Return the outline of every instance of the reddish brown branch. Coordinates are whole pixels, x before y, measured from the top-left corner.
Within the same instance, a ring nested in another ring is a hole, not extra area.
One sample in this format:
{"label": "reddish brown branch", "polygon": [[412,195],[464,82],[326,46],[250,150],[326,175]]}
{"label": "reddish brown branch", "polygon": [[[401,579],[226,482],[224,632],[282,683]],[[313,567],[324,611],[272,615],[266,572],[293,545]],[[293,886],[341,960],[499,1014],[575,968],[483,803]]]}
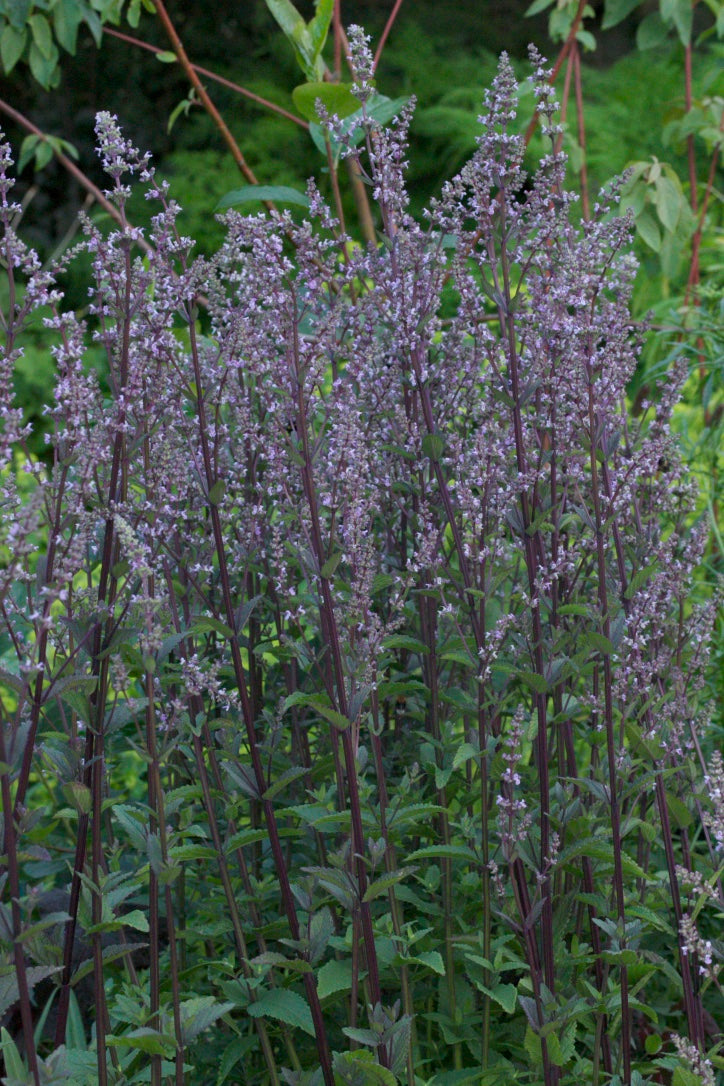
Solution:
{"label": "reddish brown branch", "polygon": [[395,3],[386,23],[379,41],[374,57],[374,67],[376,68],[393,25],[402,6],[403,0],[395,0]]}
{"label": "reddish brown branch", "polygon": [[211,117],[220,133],[240,171],[250,184],[258,184],[258,180],[246,161],[233,135],[206,90],[194,66],[190,61],[162,0],[155,0],[156,12],[170,40],[173,51],[204,107]]}
{"label": "reddish brown branch", "polygon": [[[548,81],[550,85],[554,84],[559,72],[571,49],[583,19],[584,11],[588,0],[579,0],[578,8],[574,17],[569,33],[550,74]],[[527,148],[538,124],[539,115],[535,112],[526,130],[524,142]]]}
{"label": "reddish brown branch", "polygon": [[[192,69],[201,76],[226,87],[271,111],[307,130],[310,126],[307,122],[267,99],[230,80],[196,64],[191,64]],[[105,33],[116,38],[157,55],[164,52],[162,48],[106,26],[103,29]]]}
{"label": "reddish brown branch", "polygon": [[[57,160],[119,225],[124,226],[122,218],[117,208],[68,156],[57,150],[52,143],[49,144]],[[27,118],[0,98],[0,112],[4,113],[25,130],[47,141],[47,136]],[[137,242],[145,252],[152,252],[152,247],[141,237]]]}

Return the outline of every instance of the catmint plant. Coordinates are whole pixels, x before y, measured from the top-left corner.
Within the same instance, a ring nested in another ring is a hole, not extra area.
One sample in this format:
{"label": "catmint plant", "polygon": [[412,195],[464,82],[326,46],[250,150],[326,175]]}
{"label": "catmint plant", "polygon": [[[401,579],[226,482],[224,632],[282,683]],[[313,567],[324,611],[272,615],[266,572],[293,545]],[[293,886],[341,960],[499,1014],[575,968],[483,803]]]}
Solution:
{"label": "catmint plant", "polygon": [[[362,30],[349,30],[362,135],[332,116],[322,122],[371,190],[380,244],[355,247],[312,181],[306,220],[289,213],[225,214],[226,241],[213,259],[194,258],[168,187],[107,114],[98,115],[97,139],[119,225],[109,233],[83,222],[93,272],[85,321],[65,309],[52,277],[18,239],[4,181],[2,251],[10,288],[5,312],[0,458],[3,474],[2,733],[4,1005],[21,1018],[23,1036],[1,1035],[7,1081],[321,1083],[325,1086],[440,1082],[560,1084],[715,1080],[721,949],[713,919],[721,908],[721,758],[709,752],[702,682],[714,605],[690,597],[704,541],[669,424],[684,367],[634,420],[625,401],[644,331],[630,320],[630,220],[615,213],[620,184],[601,195],[592,220],[577,224],[575,198],[565,191],[556,110],[542,59],[531,53],[536,103],[552,151],[528,174],[515,124],[518,90],[506,57],[483,107],[477,153],[416,222],[404,186],[411,102],[386,129],[367,112],[375,66]],[[41,309],[58,345],[47,462],[31,460],[10,386],[25,324]],[[60,951],[33,921],[33,889],[69,887]],[[125,213],[133,182],[157,208],[143,248]],[[96,997],[94,1025],[80,1020],[73,983],[91,973]],[[79,968],[72,957],[78,923],[89,933],[91,959]],[[133,961],[140,931],[148,942],[148,969]],[[55,1004],[52,1043],[41,1029],[48,1004]]]}

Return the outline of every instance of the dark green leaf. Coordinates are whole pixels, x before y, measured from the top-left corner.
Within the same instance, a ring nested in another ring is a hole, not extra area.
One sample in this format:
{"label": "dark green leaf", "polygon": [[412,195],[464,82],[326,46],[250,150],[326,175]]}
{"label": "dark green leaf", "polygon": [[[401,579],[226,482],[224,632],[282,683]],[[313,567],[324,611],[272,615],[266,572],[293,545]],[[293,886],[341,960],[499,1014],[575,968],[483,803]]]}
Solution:
{"label": "dark green leaf", "polygon": [[[0,57],[6,74],[10,74],[15,65],[22,55],[26,45],[27,37],[25,30],[19,30],[9,23],[5,27],[0,38]],[[20,164],[17,169],[22,170]]]}
{"label": "dark green leaf", "polygon": [[44,15],[38,14],[34,14],[29,18],[28,22],[33,38],[35,44],[45,60],[50,60],[53,55],[53,46],[51,30],[47,20]]}
{"label": "dark green leaf", "polygon": [[180,1007],[183,1040],[187,1044],[211,1026],[214,1022],[234,1008],[234,1002],[218,1003],[212,996],[204,996],[182,1001]]}
{"label": "dark green leaf", "polygon": [[606,0],[601,29],[606,30],[616,25],[625,19],[635,8],[641,4],[642,0]]}
{"label": "dark green leaf", "polygon": [[668,27],[657,10],[647,15],[638,26],[636,38],[637,45],[640,50],[645,50],[656,47],[664,42],[668,34]]}
{"label": "dark green leaf", "polygon": [[305,1000],[298,994],[290,990],[278,988],[265,993],[255,1002],[249,1005],[248,1012],[252,1017],[267,1017],[279,1020],[289,1026],[300,1028],[311,1036],[315,1035],[314,1026],[309,1008]]}
{"label": "dark green leaf", "polygon": [[423,453],[433,462],[437,462],[441,457],[444,450],[444,440],[441,435],[434,433],[428,433],[423,436],[421,444]]}
{"label": "dark green leaf", "polygon": [[317,986],[319,998],[323,999],[339,991],[349,991],[351,987],[352,973],[352,962],[350,958],[339,961],[333,959],[323,965],[317,973]]}

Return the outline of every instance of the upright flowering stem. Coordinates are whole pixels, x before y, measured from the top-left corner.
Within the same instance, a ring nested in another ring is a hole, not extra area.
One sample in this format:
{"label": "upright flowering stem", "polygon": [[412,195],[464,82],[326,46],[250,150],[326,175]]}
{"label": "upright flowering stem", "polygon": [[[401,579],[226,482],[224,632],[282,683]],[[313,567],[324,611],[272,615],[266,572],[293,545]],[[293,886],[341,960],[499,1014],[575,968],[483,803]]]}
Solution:
{"label": "upright flowering stem", "polygon": [[[284,908],[293,939],[299,941],[300,927],[272,801],[264,797],[267,787],[250,701],[245,670],[240,651],[223,531],[218,504],[209,499],[208,507],[219,570],[221,592],[226,622],[233,633],[229,645],[258,795],[262,808],[280,886]],[[207,493],[211,494],[217,481],[213,468],[208,434],[203,383],[195,324],[196,310],[194,303],[189,301],[187,313],[196,396],[197,421]],[[334,1086],[330,1051],[315,979],[312,973],[304,972],[304,985],[314,1025],[318,1051],[326,1086]]]}
{"label": "upright flowering stem", "polygon": [[[621,847],[620,788],[617,767],[618,752],[623,746],[623,736],[616,734],[613,711],[613,684],[610,652],[603,653],[604,688],[604,723],[608,764],[609,796],[614,868],[614,890],[621,947],[626,947],[626,911]],[[587,372],[589,383],[589,414],[588,418],[591,450],[590,461],[592,498],[593,502],[596,539],[596,557],[598,572],[598,595],[600,612],[601,632],[606,640],[610,642],[611,630],[610,603],[608,593],[603,510],[601,504],[598,457],[603,450],[597,439],[599,428],[593,397],[595,376],[593,368],[589,366]],[[625,1082],[631,1081],[631,1018],[629,1006],[628,967],[623,961],[620,968],[622,1034],[621,1043]],[[605,429],[601,441],[605,440]]]}
{"label": "upright flowering stem", "polygon": [[[318,563],[321,601],[322,632],[331,655],[335,689],[336,707],[342,716],[349,719],[349,707],[342,661],[340,640],[329,579],[322,571],[330,556],[323,546],[317,497],[309,439],[309,428],[299,345],[299,331],[296,322],[293,328],[293,339],[291,359],[295,386],[297,390],[295,428],[301,444],[303,488],[308,506],[311,523],[311,536],[315,559]],[[365,864],[365,841],[352,735],[352,726],[355,722],[350,719],[350,726],[342,730],[342,742],[352,827],[352,855],[357,879],[358,899],[371,997],[374,1006],[381,1003],[381,991],[376,947],[370,905],[365,899],[367,876]]]}

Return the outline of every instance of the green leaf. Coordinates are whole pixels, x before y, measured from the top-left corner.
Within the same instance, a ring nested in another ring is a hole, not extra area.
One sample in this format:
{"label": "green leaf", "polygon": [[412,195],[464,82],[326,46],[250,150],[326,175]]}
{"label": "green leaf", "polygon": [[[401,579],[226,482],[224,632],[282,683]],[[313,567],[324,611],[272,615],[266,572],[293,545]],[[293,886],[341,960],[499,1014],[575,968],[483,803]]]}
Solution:
{"label": "green leaf", "polygon": [[176,63],[178,59],[177,55],[172,51],[162,51],[157,53],[156,54],[156,58],[160,63],[169,64]]}
{"label": "green leaf", "polygon": [[601,29],[606,30],[616,25],[625,19],[635,8],[641,4],[642,0],[606,0]]}
{"label": "green leaf", "polygon": [[321,716],[335,727],[343,731],[350,727],[351,721],[341,713],[322,703],[316,700],[310,703]]}
{"label": "green leaf", "polygon": [[327,580],[331,578],[339,565],[342,558],[342,552],[340,551],[330,556],[325,562],[320,571],[321,577]]}
{"label": "green leaf", "polygon": [[[398,1081],[392,1071],[378,1064],[374,1053],[362,1050],[351,1052],[335,1053],[333,1064],[336,1082],[343,1083],[363,1084],[363,1086],[397,1086]],[[349,1027],[342,1031],[353,1039],[358,1039],[351,1036],[351,1033],[369,1035],[373,1031],[357,1030],[352,1032]],[[377,1044],[380,1038],[374,1034]],[[373,1043],[369,1041],[360,1043]]]}
{"label": "green leaf", "polygon": [[235,1004],[230,1002],[219,1003],[211,996],[195,998],[181,1002],[180,1007],[183,1040],[187,1044],[211,1026],[214,1022],[234,1008]]}
{"label": "green leaf", "polygon": [[548,683],[545,677],[533,672],[527,670],[517,671],[517,677],[523,681],[530,689],[537,693],[544,694],[548,689]]}
{"label": "green leaf", "polygon": [[27,1081],[27,1077],[23,1061],[13,1039],[6,1028],[2,1027],[0,1034],[0,1048],[2,1051],[5,1064],[5,1071],[10,1076],[10,1080]]}
{"label": "green leaf", "polygon": [[170,1055],[175,1045],[175,1039],[170,1035],[161,1033],[147,1027],[140,1027],[125,1034],[116,1036],[106,1036],[106,1043],[110,1046],[121,1048],[127,1048],[137,1051],[141,1051],[150,1055]]}
{"label": "green leaf", "polygon": [[480,990],[486,994],[496,1002],[509,1014],[514,1014],[517,1004],[517,989],[515,985],[509,984],[498,984],[494,988],[490,988],[480,985]]}
{"label": "green leaf", "polygon": [[37,134],[32,134],[25,137],[21,145],[17,168],[20,173],[33,156],[37,145],[42,141],[43,137]]}
{"label": "green leaf", "polygon": [[683,195],[671,179],[667,177],[662,176],[657,179],[655,186],[655,203],[658,216],[665,229],[670,232],[675,231],[681,210]]}
{"label": "green leaf", "polygon": [[272,201],[278,203],[289,203],[309,208],[309,197],[295,189],[286,186],[268,185],[248,185],[226,194],[215,207],[215,211],[223,210],[240,204],[262,201]]}
{"label": "green leaf", "polygon": [[299,113],[307,120],[318,122],[317,101],[321,100],[323,107],[329,114],[344,118],[359,110],[359,100],[352,95],[351,84],[320,82],[312,82],[298,85],[292,92],[292,99]]}
{"label": "green leaf", "polygon": [[100,47],[103,35],[103,29],[101,21],[95,11],[91,9],[85,9],[83,16],[83,20],[88,27],[94,39],[96,46]]}
{"label": "green leaf", "polygon": [[51,41],[50,57],[44,55],[38,46],[35,40],[30,45],[29,64],[33,77],[44,89],[49,90],[57,83],[57,69],[58,51]]}
{"label": "green leaf", "polygon": [[[326,67],[319,54],[324,38],[320,41],[320,29],[323,22],[318,23],[313,37],[305,21],[290,0],[265,0],[269,10],[283,31],[294,51],[298,63],[308,80],[322,78]],[[325,0],[325,8],[322,14],[323,21],[327,0]]]}
{"label": "green leaf", "polygon": [[308,773],[306,767],[291,767],[284,771],[265,792],[262,797],[265,800],[270,800],[276,797],[282,791],[294,780],[298,779]]}
{"label": "green leaf", "polygon": [[424,642],[417,638],[401,634],[392,634],[385,638],[383,642],[383,648],[388,649],[401,649],[421,654],[429,654],[429,648]]}
{"label": "green leaf", "polygon": [[525,17],[531,17],[544,11],[553,4],[554,0],[535,0],[525,11]]}
{"label": "green leaf", "polygon": [[387,874],[371,882],[368,886],[362,900],[368,902],[386,892],[389,888],[405,878],[414,871],[414,867],[405,867],[397,871]]}
{"label": "green leaf", "polygon": [[601,633],[594,631],[587,631],[581,638],[581,642],[584,647],[589,648],[604,655],[611,655],[614,651],[614,646],[611,640]]}
{"label": "green leaf", "polygon": [[444,450],[444,439],[440,434],[434,433],[428,433],[423,436],[421,443],[423,454],[429,458],[433,463],[439,461]]}
{"label": "green leaf", "polygon": [[641,51],[657,47],[664,42],[668,34],[668,28],[662,19],[658,11],[654,11],[645,17],[639,25],[636,36],[637,46]]}
{"label": "green leaf", "polygon": [[9,23],[5,27],[0,38],[0,56],[5,72],[8,76],[22,55],[25,48],[27,37],[25,30],[18,30]]}
{"label": "green leaf", "polygon": [[53,53],[53,44],[51,31],[47,19],[42,14],[34,14],[29,18],[28,22],[33,38],[34,42],[44,59],[51,60]]}
{"label": "green leaf", "polygon": [[315,1035],[314,1027],[310,1010],[305,1000],[296,992],[286,989],[275,989],[265,993],[254,1003],[249,1005],[248,1012],[254,1018],[267,1017],[279,1020],[290,1026],[300,1028],[311,1036]]}
{"label": "green leaf", "polygon": [[469,743],[462,743],[456,750],[453,759],[452,769],[454,770],[471,759],[478,757],[479,752]]}
{"label": "green leaf", "polygon": [[405,958],[404,961],[409,964],[419,964],[431,970],[441,976],[445,976],[445,965],[441,954],[437,951],[432,950],[418,953]]}
{"label": "green leaf", "polygon": [[463,859],[475,864],[479,863],[478,858],[473,850],[467,846],[450,844],[452,845],[435,845],[424,847],[413,852],[405,858],[411,863],[415,863],[419,860],[431,858]]}
{"label": "green leaf", "polygon": [[28,20],[33,4],[33,0],[14,0],[10,3],[3,3],[2,7],[3,13],[13,27],[18,30],[22,30],[25,26]]}
{"label": "green leaf", "polygon": [[680,41],[685,47],[690,44],[691,40],[693,20],[693,7],[692,0],[661,0],[661,16],[665,22],[672,22],[676,28]]}
{"label": "green leaf", "polygon": [[208,495],[209,501],[211,505],[218,506],[222,503],[226,487],[223,479],[217,479],[210,489]]}
{"label": "green leaf", "polygon": [[307,25],[315,58],[318,58],[326,42],[334,10],[334,0],[315,0],[316,13]]}
{"label": "green leaf", "polygon": [[351,987],[352,975],[352,959],[345,959],[341,961],[333,960],[326,963],[319,970],[317,976],[317,987],[319,998],[323,999],[339,991],[349,991]]}
{"label": "green leaf", "polygon": [[216,632],[225,638],[229,639],[234,636],[234,632],[230,627],[220,620],[209,616],[202,616],[195,619],[189,633],[195,636],[203,633],[212,632]]}
{"label": "green leaf", "polygon": [[638,233],[644,242],[657,253],[661,248],[662,239],[658,223],[650,209],[647,207],[635,218],[635,225]]}

